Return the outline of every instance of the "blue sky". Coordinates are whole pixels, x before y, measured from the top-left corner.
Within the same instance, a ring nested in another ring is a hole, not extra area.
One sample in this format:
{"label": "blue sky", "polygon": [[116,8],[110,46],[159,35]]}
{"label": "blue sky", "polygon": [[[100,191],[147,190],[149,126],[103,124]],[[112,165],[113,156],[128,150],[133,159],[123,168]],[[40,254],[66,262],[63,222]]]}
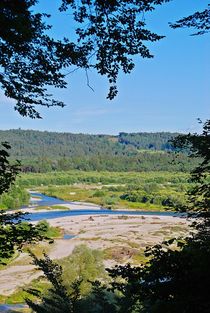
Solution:
{"label": "blue sky", "polygon": [[[173,30],[169,28],[168,22],[172,22],[195,11],[204,9],[209,1],[174,0],[169,3],[161,6],[146,18],[149,29],[166,36],[163,40],[150,45],[151,52],[155,55],[153,59],[148,60],[135,57],[136,67],[132,74],[128,75],[120,74],[118,81],[119,93],[115,100],[111,101],[106,100],[108,86],[106,80],[93,72],[89,73],[90,84],[94,89],[94,93],[86,84],[86,77],[84,72],[80,70],[68,76],[69,85],[66,90],[54,92],[55,96],[63,100],[68,105],[64,108],[44,108],[40,110],[43,120],[33,120],[21,117],[13,110],[12,101],[0,94],[0,129],[7,129],[16,128],[81,133],[97,133],[116,134],[122,131],[129,132],[152,131],[164,131],[193,132],[198,130],[197,118],[205,119],[210,117],[210,70],[209,57],[210,45],[209,34],[202,36],[190,36],[191,30]],[[52,14],[53,34],[57,37],[66,36],[72,32],[68,14],[56,13],[59,1],[50,1],[53,6],[49,8],[49,0],[40,0],[39,9]]]}

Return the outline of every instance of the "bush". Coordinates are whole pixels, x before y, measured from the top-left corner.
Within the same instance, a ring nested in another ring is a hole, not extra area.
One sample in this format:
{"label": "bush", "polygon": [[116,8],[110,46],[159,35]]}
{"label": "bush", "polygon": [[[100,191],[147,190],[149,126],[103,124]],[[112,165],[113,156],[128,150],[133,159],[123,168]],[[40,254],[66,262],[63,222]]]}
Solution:
{"label": "bush", "polygon": [[105,192],[101,190],[98,190],[93,193],[93,197],[100,197],[105,196]]}
{"label": "bush", "polygon": [[28,205],[30,197],[29,193],[24,189],[19,187],[20,186],[14,185],[7,193],[3,193],[0,197],[0,208],[10,209],[14,209],[21,208],[21,206]]}

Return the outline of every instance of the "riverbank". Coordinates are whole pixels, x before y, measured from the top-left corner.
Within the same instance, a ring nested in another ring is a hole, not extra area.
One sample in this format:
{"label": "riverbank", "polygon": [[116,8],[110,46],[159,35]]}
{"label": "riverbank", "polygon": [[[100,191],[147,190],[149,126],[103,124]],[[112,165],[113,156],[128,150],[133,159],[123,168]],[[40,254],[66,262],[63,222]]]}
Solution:
{"label": "riverbank", "polygon": [[[70,202],[54,197],[47,196],[36,192],[31,192],[31,207],[23,208],[21,211],[29,213],[27,217],[34,223],[45,218],[51,226],[58,227],[65,236],[64,238],[56,239],[52,245],[45,242],[35,246],[36,254],[38,250],[38,257],[42,256],[42,251],[47,253],[53,259],[61,259],[71,254],[75,247],[79,245],[84,244],[93,249],[97,249],[103,252],[105,267],[111,267],[117,264],[124,264],[128,262],[135,265],[145,261],[144,251],[147,246],[151,246],[165,240],[176,236],[185,235],[188,231],[189,220],[180,216],[173,217],[174,212],[159,212],[120,210],[110,210],[102,208],[95,204],[83,202]],[[10,299],[9,302],[14,301],[13,294],[31,284],[32,280],[36,279],[42,275],[31,263],[31,259],[27,253],[21,253],[19,257],[12,261],[8,266],[1,270],[0,281],[0,295],[2,299]]]}
{"label": "riverbank", "polygon": [[[117,264],[124,264],[128,262],[136,264],[144,258],[143,252],[146,246],[151,246],[160,242],[165,239],[184,234],[188,231],[188,220],[179,217],[163,216],[109,215],[104,214],[96,215],[89,215],[66,216],[47,220],[53,226],[60,227],[65,234],[75,235],[75,237],[67,240],[63,239],[56,239],[53,245],[49,246],[46,242],[42,247],[43,251],[46,251],[52,259],[60,259],[69,255],[77,245],[84,244],[93,249],[98,249],[104,252],[104,266],[111,267]],[[26,254],[22,254],[17,259],[10,263],[10,265],[1,271],[0,280],[0,295],[8,296],[13,294],[19,288],[23,288],[35,278],[39,277],[41,273],[37,271],[31,263],[30,257]]]}
{"label": "riverbank", "polygon": [[56,218],[67,216],[83,215],[96,214],[104,214],[117,215],[121,214],[126,215],[138,215],[145,216],[143,215],[164,216],[175,216],[178,214],[173,211],[163,211],[153,210],[155,211],[137,209],[135,210],[127,208],[125,209],[110,209],[102,207],[96,204],[84,202],[74,201],[76,202],[70,202],[59,198],[53,197],[40,193],[36,191],[30,191],[31,194],[30,207],[25,207],[20,210],[24,213],[28,213],[27,218],[33,221]]}
{"label": "riverbank", "polygon": [[88,204],[80,202],[76,202],[74,203],[68,203],[56,205],[44,206],[38,206],[28,207],[21,209],[22,212],[27,213],[43,212],[56,211],[68,210],[71,211],[91,211],[100,211],[101,209],[101,207],[97,205],[92,204]]}

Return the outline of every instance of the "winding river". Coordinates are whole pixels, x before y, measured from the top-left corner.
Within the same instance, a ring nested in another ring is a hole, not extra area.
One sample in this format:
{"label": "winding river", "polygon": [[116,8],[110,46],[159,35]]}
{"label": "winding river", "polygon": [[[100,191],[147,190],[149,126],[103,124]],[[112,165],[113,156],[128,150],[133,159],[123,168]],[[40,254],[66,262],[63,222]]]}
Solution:
{"label": "winding river", "polygon": [[88,215],[99,215],[103,214],[116,215],[141,215],[176,216],[180,216],[180,214],[170,211],[146,211],[140,210],[136,211],[128,210],[113,210],[102,208],[98,206],[92,204],[73,202],[69,202],[53,197],[47,196],[43,194],[34,192],[30,194],[33,198],[32,205],[46,206],[71,204],[71,210],[54,210],[50,211],[40,212],[35,211],[34,213],[30,213],[26,216],[32,221],[36,221],[46,219],[44,220],[63,217],[67,216]]}

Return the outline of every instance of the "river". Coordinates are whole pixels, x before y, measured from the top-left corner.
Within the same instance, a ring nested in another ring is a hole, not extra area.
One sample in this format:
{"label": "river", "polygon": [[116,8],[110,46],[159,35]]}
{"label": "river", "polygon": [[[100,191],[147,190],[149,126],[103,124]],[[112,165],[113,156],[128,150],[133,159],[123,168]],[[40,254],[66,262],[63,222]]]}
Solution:
{"label": "river", "polygon": [[[26,217],[32,221],[46,220],[49,219],[64,217],[68,216],[87,215],[99,215],[103,214],[116,215],[145,215],[168,216],[180,216],[180,213],[169,211],[146,211],[140,210],[136,211],[128,210],[113,210],[102,208],[98,206],[91,204],[65,201],[57,198],[44,195],[44,194],[34,192],[30,193],[33,198],[33,205],[46,206],[71,204],[71,210],[54,210],[42,212],[38,212],[30,213]],[[73,209],[76,205],[77,209]]]}

